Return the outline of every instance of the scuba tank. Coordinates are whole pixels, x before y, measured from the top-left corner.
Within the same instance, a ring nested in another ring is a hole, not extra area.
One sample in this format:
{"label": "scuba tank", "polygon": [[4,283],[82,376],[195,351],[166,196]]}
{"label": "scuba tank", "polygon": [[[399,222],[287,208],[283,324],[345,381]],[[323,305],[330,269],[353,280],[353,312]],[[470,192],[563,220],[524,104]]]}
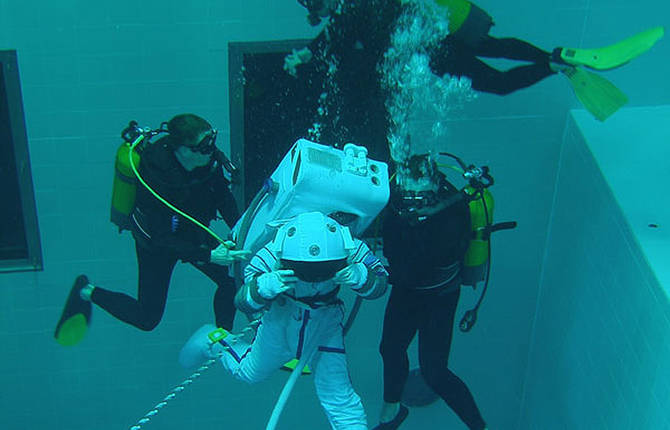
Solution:
{"label": "scuba tank", "polygon": [[130,163],[131,150],[133,165],[138,166],[140,162],[140,156],[143,146],[139,145],[133,149],[132,145],[133,141],[141,135],[142,131],[138,126],[137,121],[131,121],[128,127],[122,131],[121,136],[124,141],[119,147],[116,153],[115,162],[115,172],[113,182],[111,206],[111,222],[118,226],[119,232],[130,229],[130,216],[135,206],[138,181]]}
{"label": "scuba tank", "polygon": [[493,222],[493,216],[494,202],[493,197],[488,189],[484,189],[479,198],[476,197],[477,191],[473,186],[466,186],[463,191],[468,196],[469,200],[468,206],[470,214],[472,236],[463,260],[462,277],[462,285],[474,286],[485,279],[486,266],[488,265],[488,239],[485,238],[485,228]]}
{"label": "scuba tank", "polygon": [[487,166],[477,167],[473,165],[468,166],[458,157],[449,153],[441,152],[438,154],[450,157],[457,161],[462,170],[463,177],[470,183],[463,189],[462,193],[468,201],[471,219],[472,236],[465,254],[463,262],[461,284],[476,287],[478,282],[484,281],[484,286],[476,305],[465,313],[459,324],[459,329],[463,332],[469,332],[476,323],[478,310],[487,291],[490,275],[491,246],[490,237],[491,233],[501,230],[512,229],[518,224],[514,221],[493,224],[493,210],[494,202],[491,194],[487,189],[495,183]]}

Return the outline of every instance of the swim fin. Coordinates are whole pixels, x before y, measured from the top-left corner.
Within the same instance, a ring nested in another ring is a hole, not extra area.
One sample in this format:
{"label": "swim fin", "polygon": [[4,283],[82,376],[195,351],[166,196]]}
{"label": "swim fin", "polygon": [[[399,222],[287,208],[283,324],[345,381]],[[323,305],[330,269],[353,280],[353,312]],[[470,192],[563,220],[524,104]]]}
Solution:
{"label": "swim fin", "polygon": [[421,373],[420,368],[417,368],[410,370],[402,393],[401,400],[402,404],[412,407],[421,407],[429,405],[433,403],[439,399],[439,397],[427,384]]}
{"label": "swim fin", "polygon": [[604,121],[621,107],[627,103],[628,99],[626,95],[613,84],[609,81],[601,76],[578,67],[564,69],[562,73],[567,77],[577,97],[583,105],[594,117],[600,121]]}
{"label": "swim fin", "polygon": [[85,300],[80,297],[80,290],[89,284],[88,278],[84,275],[80,275],[76,279],[70,292],[54,334],[56,341],[63,346],[72,346],[78,344],[84,337],[90,324],[92,307],[91,302]]}
{"label": "swim fin", "polygon": [[553,54],[554,58],[558,55],[562,61],[568,64],[576,66],[583,66],[597,70],[609,70],[623,65],[647,51],[654,46],[656,42],[662,38],[664,34],[664,29],[661,25],[644,31],[611,45],[602,48],[592,49],[557,48]]}

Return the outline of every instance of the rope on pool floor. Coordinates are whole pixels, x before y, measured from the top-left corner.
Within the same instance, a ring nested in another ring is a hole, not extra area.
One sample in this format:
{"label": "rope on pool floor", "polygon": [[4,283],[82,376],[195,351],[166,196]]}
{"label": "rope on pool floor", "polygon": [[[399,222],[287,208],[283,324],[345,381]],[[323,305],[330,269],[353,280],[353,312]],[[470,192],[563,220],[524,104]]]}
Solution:
{"label": "rope on pool floor", "polygon": [[164,407],[188,386],[193,383],[193,381],[200,377],[202,373],[210,368],[212,364],[216,362],[218,358],[214,358],[207,361],[191,375],[175,388],[161,401],[151,410],[142,417],[134,426],[130,427],[130,430],[141,430],[145,424],[146,424]]}
{"label": "rope on pool floor", "polygon": [[[157,415],[159,411],[163,408],[180,393],[182,392],[197,379],[217,361],[223,354],[227,350],[231,348],[227,346],[224,346],[224,350],[217,354],[217,356],[208,360],[204,363],[199,368],[176,387],[164,398],[132,426],[128,430],[142,430],[145,424],[149,423],[151,419]],[[256,328],[259,321],[259,319],[250,322],[248,326],[243,329],[241,333],[233,336],[240,338],[245,333]]]}

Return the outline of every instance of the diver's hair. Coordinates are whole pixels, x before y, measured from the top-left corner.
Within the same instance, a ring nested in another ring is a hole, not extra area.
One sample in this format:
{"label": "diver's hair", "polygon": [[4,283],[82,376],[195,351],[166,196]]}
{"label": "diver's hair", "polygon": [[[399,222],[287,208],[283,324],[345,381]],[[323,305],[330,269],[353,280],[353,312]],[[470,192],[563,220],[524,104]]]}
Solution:
{"label": "diver's hair", "polygon": [[211,130],[212,126],[204,119],[194,114],[187,113],[176,115],[166,124],[171,137],[182,144],[187,145],[195,145],[199,136],[204,132]]}
{"label": "diver's hair", "polygon": [[307,18],[311,26],[316,26],[320,24],[322,19],[317,12],[324,6],[324,0],[298,0],[299,3],[309,11]]}

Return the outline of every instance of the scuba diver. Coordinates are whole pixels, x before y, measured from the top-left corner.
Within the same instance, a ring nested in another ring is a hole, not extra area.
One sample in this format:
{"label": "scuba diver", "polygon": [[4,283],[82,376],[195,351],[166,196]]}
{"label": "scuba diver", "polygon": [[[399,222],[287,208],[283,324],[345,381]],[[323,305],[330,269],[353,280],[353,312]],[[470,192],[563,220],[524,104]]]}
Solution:
{"label": "scuba diver", "polygon": [[[621,66],[650,49],[664,34],[663,27],[655,27],[612,45],[598,49],[578,49],[557,47],[550,52],[539,48],[526,41],[515,38],[495,38],[488,33],[495,22],[486,12],[468,0],[435,0],[435,9],[445,10],[448,17],[448,34],[432,46],[420,47],[429,53],[431,70],[438,76],[448,75],[469,78],[473,89],[480,92],[505,95],[530,86],[556,73],[562,73],[567,77],[578,98],[597,119],[603,121],[627,102],[626,96],[602,76],[586,71],[584,67],[599,71],[606,70]],[[339,89],[337,96],[346,97],[349,92],[354,99],[329,108],[335,116],[348,115],[345,106],[349,109],[367,98],[359,95],[359,90],[370,96],[380,95],[379,66],[389,51],[391,39],[401,15],[415,13],[420,0],[361,0],[353,2],[338,0],[298,0],[309,12],[308,19],[311,25],[318,25],[322,19],[329,19],[324,28],[308,47],[294,51],[285,58],[284,69],[296,77],[298,73],[298,66],[313,62],[322,63],[316,66],[322,73],[334,73]],[[530,63],[502,71],[488,65],[478,58],[502,58]],[[361,117],[355,111],[350,118]]]}
{"label": "scuba diver", "polygon": [[[75,280],[56,328],[55,337],[62,345],[74,345],[83,338],[90,322],[92,302],[116,318],[141,330],[152,331],[162,319],[173,269],[179,260],[189,263],[213,281],[217,286],[213,301],[216,326],[232,329],[235,312],[233,300],[236,291],[233,279],[228,274],[228,264],[249,258],[249,251],[235,250],[235,242],[217,240],[189,219],[207,225],[217,217],[217,210],[231,228],[240,216],[222,167],[230,163],[215,145],[217,133],[206,120],[193,114],[179,114],[150,135],[166,134],[155,142],[146,142],[135,151],[135,146],[129,147],[130,141],[141,142],[145,134],[133,123],[123,133],[125,143],[118,151],[112,210],[112,220],[120,229],[130,229],[135,242],[138,270],[137,298],[121,293],[108,290],[90,282],[86,275],[80,275]],[[126,177],[120,177],[120,168],[131,153],[139,163]],[[136,178],[145,185],[136,186]],[[184,211],[175,212],[176,207]],[[118,209],[125,204],[125,210]]]}
{"label": "scuba diver", "polygon": [[[476,200],[470,200],[471,194],[459,190],[449,182],[430,155],[413,155],[404,167],[407,171],[404,182],[392,186],[390,203],[384,217],[382,233],[384,256],[388,259],[389,282],[392,286],[385,312],[380,350],[383,361],[383,405],[378,430],[396,430],[409,414],[408,408],[401,403],[409,373],[408,347],[418,331],[419,337],[419,354],[420,372],[425,382],[459,417],[472,430],[486,429],[486,424],[467,385],[447,367],[451,344],[454,319],[459,299],[461,285],[475,285],[483,278],[474,271],[468,272],[468,258],[474,231],[482,230],[471,222],[472,203],[479,205],[484,198],[493,206],[487,194]],[[461,320],[461,331],[469,331],[477,315]],[[488,268],[488,256],[484,251],[480,266]],[[484,204],[482,209],[492,216],[492,209]],[[477,213],[473,213],[472,218],[479,217]]]}
{"label": "scuba diver", "polygon": [[344,315],[343,302],[337,297],[341,287],[349,288],[360,297],[370,300],[382,296],[386,289],[385,279],[387,274],[381,262],[362,241],[352,238],[349,229],[319,212],[304,212],[290,219],[278,229],[273,239],[254,255],[244,270],[244,284],[236,294],[235,302],[239,310],[249,313],[264,312],[253,341],[248,342],[220,329],[213,332],[214,326],[205,325],[190,338],[180,353],[180,363],[185,367],[199,366],[205,360],[220,356],[223,366],[238,379],[251,383],[262,381],[295,357],[300,360],[294,374],[308,364],[314,375],[317,394],[333,429],[362,430],[367,428],[366,416],[360,398],[354,390],[348,375],[344,345],[342,320]]}

